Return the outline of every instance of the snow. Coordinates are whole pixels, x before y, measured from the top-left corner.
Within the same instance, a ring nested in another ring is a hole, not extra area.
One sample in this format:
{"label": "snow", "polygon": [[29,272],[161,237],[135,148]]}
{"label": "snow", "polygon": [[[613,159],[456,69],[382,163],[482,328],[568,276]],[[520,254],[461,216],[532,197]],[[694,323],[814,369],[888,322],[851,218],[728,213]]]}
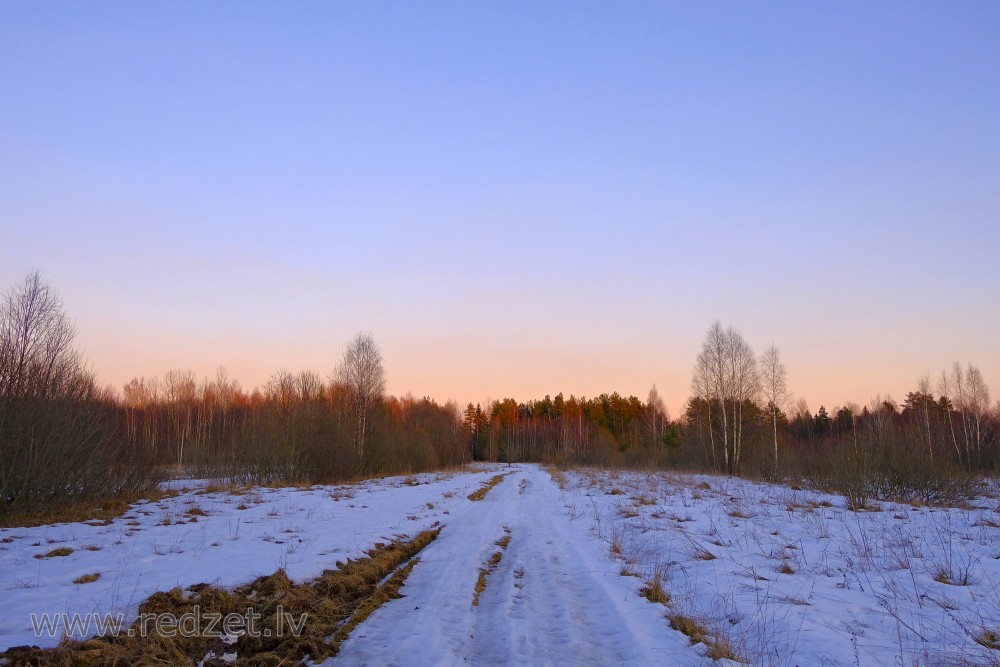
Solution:
{"label": "snow", "polygon": [[[566,515],[560,492],[546,472],[534,466],[518,466],[480,502],[470,503],[452,514],[438,539],[420,554],[421,561],[400,591],[407,597],[386,604],[355,630],[329,665],[438,665],[463,664],[519,665],[702,664],[703,660],[687,646],[686,638],[668,628],[662,607],[637,596],[635,580],[619,574],[620,567],[609,559],[602,544],[591,538],[582,521],[575,522]],[[496,570],[490,573],[478,607],[471,602],[479,570],[500,548],[494,543],[505,535],[505,528],[510,530],[510,542]]]}
{"label": "snow", "polygon": [[[305,581],[379,543],[441,524],[441,536],[424,549],[401,591],[403,598],[388,602],[354,630],[330,664],[440,665],[459,664],[710,664],[705,647],[670,628],[668,613],[689,616],[727,639],[745,661],[765,665],[999,665],[1000,652],[975,642],[985,631],[1000,632],[1000,520],[994,500],[980,499],[969,509],[941,509],[882,503],[875,511],[849,512],[840,497],[725,477],[595,471],[551,472],[537,466],[522,465],[367,481],[353,485],[215,492],[206,483],[174,481],[177,496],[138,504],[108,525],[70,524],[0,529],[0,649],[25,644],[55,646],[59,637],[34,636],[30,614],[121,613],[127,623],[151,592],[204,582],[231,587],[283,567],[294,580]],[[640,587],[657,574],[671,599],[667,607],[639,596]],[[480,571],[499,550],[502,559],[488,574],[478,605],[471,604]],[[466,496],[500,471],[507,476],[479,502]],[[74,549],[68,557],[34,558],[59,547]],[[100,572],[97,582],[74,585],[74,578]],[[504,536],[511,538],[505,550],[496,544]]]}
{"label": "snow", "polygon": [[672,610],[697,618],[725,634],[747,662],[768,665],[1000,665],[1000,653],[975,642],[985,630],[1000,631],[1000,522],[995,501],[981,500],[974,509],[942,509],[883,503],[873,511],[847,511],[842,497],[724,477],[595,472],[566,474],[565,487],[572,513],[586,517],[593,533],[607,544],[618,543],[629,568],[648,576],[658,571],[663,575]]}
{"label": "snow", "polygon": [[[60,637],[34,636],[30,614],[122,614],[126,624],[136,617],[138,605],[154,592],[203,583],[232,587],[283,568],[296,581],[312,579],[341,560],[359,557],[378,541],[390,541],[400,534],[412,535],[448,518],[448,511],[468,503],[466,496],[492,474],[481,470],[460,474],[429,474],[381,479],[353,485],[271,489],[256,488],[237,495],[226,492],[206,493],[207,484],[196,480],[189,483],[171,482],[172,489],[189,489],[161,501],[136,503],[126,514],[107,525],[72,523],[0,530],[0,651],[19,645],[55,646]],[[34,558],[62,546],[74,550],[66,557]],[[96,583],[74,584],[73,580],[90,573],[101,573]],[[203,517],[188,514],[194,507],[206,513]]]}

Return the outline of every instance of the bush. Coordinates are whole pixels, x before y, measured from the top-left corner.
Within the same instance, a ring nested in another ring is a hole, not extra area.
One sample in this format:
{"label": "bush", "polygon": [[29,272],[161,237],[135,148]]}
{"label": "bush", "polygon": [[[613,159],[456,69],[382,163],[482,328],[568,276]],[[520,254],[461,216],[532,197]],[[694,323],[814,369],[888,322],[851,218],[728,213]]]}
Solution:
{"label": "bush", "polygon": [[64,314],[58,296],[42,281],[38,273],[32,273],[19,285],[9,291],[0,304],[0,460],[0,511],[9,512],[16,506],[35,505],[59,498],[77,498],[106,494],[120,494],[148,488],[154,480],[152,458],[129,446],[120,435],[113,397],[99,390],[72,344],[74,329]]}

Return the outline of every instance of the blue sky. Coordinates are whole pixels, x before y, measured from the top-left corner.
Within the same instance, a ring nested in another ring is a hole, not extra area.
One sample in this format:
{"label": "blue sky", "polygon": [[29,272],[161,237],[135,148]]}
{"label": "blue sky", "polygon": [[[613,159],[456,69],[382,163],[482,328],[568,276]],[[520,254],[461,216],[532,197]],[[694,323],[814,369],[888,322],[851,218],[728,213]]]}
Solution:
{"label": "blue sky", "polygon": [[888,392],[901,399],[925,370],[933,374],[957,359],[979,365],[989,383],[1000,377],[1000,38],[1000,4],[954,3],[47,3],[0,3],[0,283],[8,286],[35,267],[59,290],[79,329],[79,342],[101,380],[115,384],[184,367],[209,376],[220,363],[250,387],[280,368],[330,371],[353,333],[370,329],[385,353],[390,391],[460,400],[616,391],[643,395],[654,382],[677,414],[704,331],[714,318],[738,327],[759,350],[773,340],[784,353],[793,390],[815,409]]}

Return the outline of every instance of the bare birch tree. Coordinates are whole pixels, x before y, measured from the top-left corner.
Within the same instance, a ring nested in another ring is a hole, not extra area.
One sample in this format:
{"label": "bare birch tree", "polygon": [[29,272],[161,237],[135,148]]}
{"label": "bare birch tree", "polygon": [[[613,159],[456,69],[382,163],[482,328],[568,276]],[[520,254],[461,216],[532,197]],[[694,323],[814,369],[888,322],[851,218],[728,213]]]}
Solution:
{"label": "bare birch tree", "polygon": [[714,440],[716,431],[721,437],[724,469],[733,474],[739,469],[744,433],[744,408],[748,402],[754,402],[759,395],[760,383],[756,361],[752,349],[740,333],[731,327],[725,330],[717,320],[710,327],[696,362],[692,386],[695,395],[707,404],[707,416],[714,460],[715,447]]}
{"label": "bare birch tree", "polygon": [[934,455],[930,421],[930,405],[933,399],[931,392],[931,388],[929,375],[925,373],[918,380],[918,392],[920,395],[920,406],[922,414],[923,429],[927,444],[929,459],[933,466]]}
{"label": "bare birch tree", "polygon": [[772,343],[764,352],[760,360],[760,373],[763,398],[772,421],[774,458],[774,469],[777,473],[778,465],[778,450],[777,425],[779,412],[787,403],[790,397],[787,387],[786,370],[776,346]]}
{"label": "bare birch tree", "polygon": [[370,333],[359,333],[345,349],[343,360],[337,371],[337,379],[349,392],[354,430],[354,447],[359,466],[364,464],[366,438],[369,425],[370,412],[377,401],[381,400],[385,389],[385,372],[383,367],[381,353]]}
{"label": "bare birch tree", "polygon": [[655,385],[649,390],[644,416],[645,427],[652,442],[660,446],[664,444],[662,439],[665,431],[668,418],[666,407]]}
{"label": "bare birch tree", "polygon": [[983,449],[987,422],[989,414],[990,395],[988,387],[985,382],[981,372],[978,368],[969,364],[966,373],[968,387],[966,408],[969,412],[970,436],[972,447],[976,454],[977,464],[983,464]]}

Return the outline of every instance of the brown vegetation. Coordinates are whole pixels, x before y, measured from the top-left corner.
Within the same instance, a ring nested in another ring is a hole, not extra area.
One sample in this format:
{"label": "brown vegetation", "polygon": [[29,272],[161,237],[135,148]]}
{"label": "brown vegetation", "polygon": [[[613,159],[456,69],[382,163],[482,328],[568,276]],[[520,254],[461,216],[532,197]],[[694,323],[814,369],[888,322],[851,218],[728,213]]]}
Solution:
{"label": "brown vegetation", "polygon": [[506,475],[496,475],[486,482],[478,489],[469,495],[468,498],[471,501],[479,501],[483,499],[489,491],[501,482]]}
{"label": "brown vegetation", "polygon": [[456,405],[439,405],[429,399],[384,397],[384,375],[377,346],[368,334],[354,339],[327,383],[316,373],[277,371],[264,388],[247,393],[221,369],[214,379],[198,382],[192,371],[169,371],[160,379],[135,378],[125,385],[121,395],[98,387],[73,345],[74,332],[56,294],[34,272],[5,295],[0,305],[0,521],[0,526],[116,517],[130,501],[154,494],[157,483],[169,472],[214,477],[232,485],[327,483],[374,475],[397,474],[445,468],[464,463],[469,456]]}
{"label": "brown vegetation", "polygon": [[719,633],[711,631],[692,617],[672,612],[669,617],[671,627],[689,637],[692,644],[703,643],[708,648],[706,656],[714,660],[726,659],[738,661],[737,655],[730,642]]}
{"label": "brown vegetation", "polygon": [[494,553],[484,567],[480,567],[474,591],[472,606],[478,606],[480,597],[486,587],[487,578],[489,573],[496,569],[502,559],[503,551],[505,551],[510,542],[510,529],[507,527],[504,528],[506,534],[494,543],[502,549]]}

